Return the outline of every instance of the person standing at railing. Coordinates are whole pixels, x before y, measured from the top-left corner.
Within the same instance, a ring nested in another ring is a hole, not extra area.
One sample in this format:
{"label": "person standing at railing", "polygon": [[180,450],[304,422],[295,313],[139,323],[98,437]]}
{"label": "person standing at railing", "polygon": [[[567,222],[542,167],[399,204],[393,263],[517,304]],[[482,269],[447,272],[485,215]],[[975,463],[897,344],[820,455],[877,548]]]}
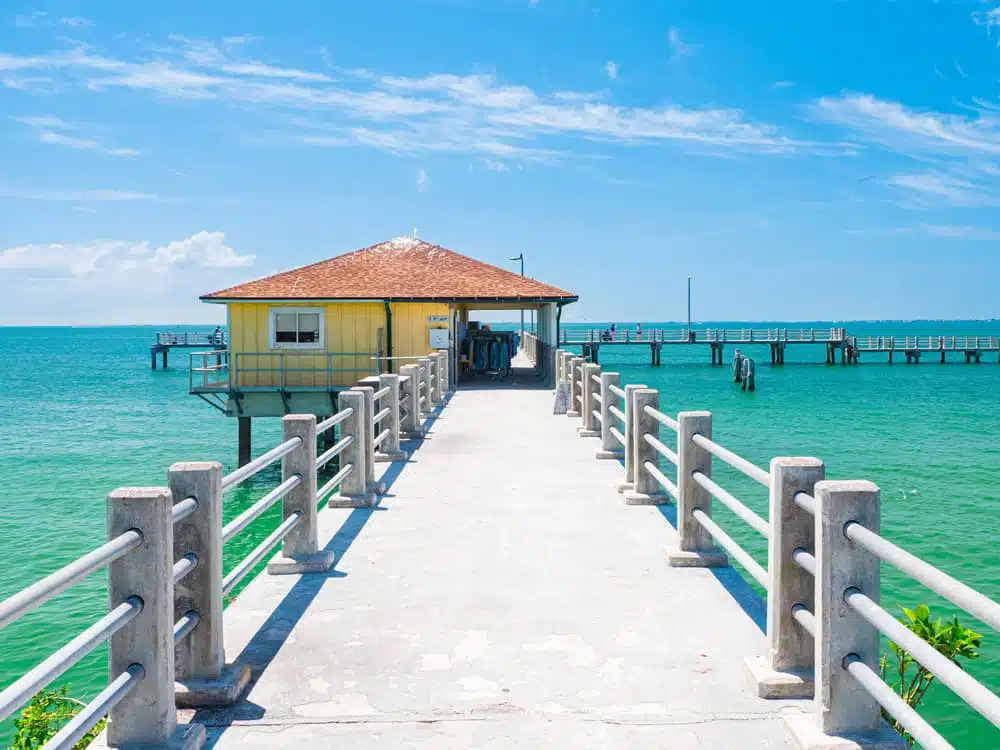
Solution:
{"label": "person standing at railing", "polygon": [[642,335],[641,322],[637,322],[636,329],[636,334],[637,340],[641,340]]}
{"label": "person standing at railing", "polygon": [[221,346],[223,342],[223,336],[222,331],[220,326],[217,326],[212,335],[212,342],[213,344]]}

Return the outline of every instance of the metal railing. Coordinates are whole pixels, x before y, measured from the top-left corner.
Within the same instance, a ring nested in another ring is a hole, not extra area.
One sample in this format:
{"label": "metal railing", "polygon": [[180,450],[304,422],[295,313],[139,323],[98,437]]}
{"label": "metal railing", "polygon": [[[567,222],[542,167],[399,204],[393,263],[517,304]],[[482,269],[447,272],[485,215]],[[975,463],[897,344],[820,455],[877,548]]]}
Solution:
{"label": "metal railing", "polygon": [[285,351],[255,352],[232,352],[220,350],[190,353],[189,390],[193,392],[206,391],[267,392],[291,390],[298,391],[329,391],[353,384],[365,376],[376,374],[381,370],[381,358],[378,353],[366,352]]}
{"label": "metal railing", "polygon": [[[767,594],[767,657],[747,659],[761,697],[816,697],[816,713],[786,719],[793,735],[822,733],[860,738],[881,731],[883,710],[926,748],[951,748],[947,741],[881,678],[878,669],[880,635],[888,637],[978,713],[1000,728],[1000,697],[901,623],[879,604],[879,564],[887,563],[993,629],[1000,631],[1000,604],[883,537],[879,532],[880,492],[871,482],[825,480],[825,465],[816,458],[773,458],[767,471],[713,440],[711,412],[680,412],[675,419],[659,410],[659,391],[636,385],[620,386],[618,373],[591,372],[577,355],[560,349],[556,358],[558,376],[575,387],[593,383],[599,390],[589,397],[603,408],[578,414],[584,422],[579,434],[588,436],[587,421],[601,415],[602,458],[609,444],[625,457],[625,482],[620,486],[629,504],[677,504],[678,550],[669,556],[670,565],[682,567],[727,565],[729,556],[737,560]],[[761,516],[717,482],[711,472],[716,460],[769,489],[769,519]],[[768,565],[761,565],[711,517],[711,500],[717,500],[768,542]],[[661,438],[661,426],[677,436],[676,450]],[[674,477],[660,466],[677,467]],[[590,375],[579,383],[581,371]]]}
{"label": "metal railing", "polygon": [[229,337],[226,331],[200,333],[200,332],[167,332],[156,333],[156,346],[207,346],[226,347],[229,341]]}
{"label": "metal railing", "polygon": [[[202,732],[197,725],[177,727],[175,707],[222,706],[237,701],[250,680],[249,665],[225,665],[222,614],[225,599],[268,558],[268,574],[295,574],[324,571],[333,565],[334,552],[318,547],[318,511],[324,499],[330,507],[368,507],[377,501],[370,446],[384,459],[398,460],[402,412],[408,421],[420,418],[414,406],[418,389],[429,387],[427,373],[413,365],[405,375],[380,375],[376,385],[359,386],[338,394],[338,412],[318,423],[313,415],[289,415],[282,419],[282,442],[224,477],[219,462],[183,462],[169,467],[167,488],[119,488],[108,496],[108,541],[0,603],[0,630],[102,569],[108,568],[109,610],[0,693],[0,720],[6,719],[34,695],[109,640],[110,683],[45,746],[69,748],[108,715],[108,745],[165,746],[179,732]],[[277,485],[226,524],[222,522],[223,496],[280,461],[282,477]],[[224,575],[222,549],[280,502],[283,517],[255,548]],[[335,475],[318,488],[319,474],[336,459],[341,463]],[[438,382],[443,386],[447,378],[446,356],[435,357]],[[317,455],[319,436],[334,444]],[[372,414],[375,398],[384,408]]]}
{"label": "metal railing", "polygon": [[760,343],[836,343],[844,341],[847,336],[845,328],[801,328],[797,329],[777,328],[758,329],[752,328],[731,329],[711,328],[679,328],[675,329],[651,328],[636,330],[618,329],[613,333],[609,330],[594,329],[569,331],[564,329],[560,343],[567,346],[588,343],[678,344],[699,343],[730,343],[737,344]]}

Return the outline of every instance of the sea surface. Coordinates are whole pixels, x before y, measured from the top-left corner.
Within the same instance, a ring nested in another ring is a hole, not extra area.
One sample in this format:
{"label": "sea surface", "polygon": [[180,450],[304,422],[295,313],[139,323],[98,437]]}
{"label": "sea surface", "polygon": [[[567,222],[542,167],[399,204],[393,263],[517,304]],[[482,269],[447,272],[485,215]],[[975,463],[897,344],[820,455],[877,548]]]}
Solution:
{"label": "sea surface", "polygon": [[[784,367],[770,367],[767,346],[740,347],[757,361],[757,392],[745,393],[731,383],[732,346],[727,346],[724,367],[710,367],[707,347],[664,346],[661,367],[650,367],[648,346],[602,347],[601,366],[619,371],[625,383],[641,383],[659,389],[662,411],[711,409],[715,440],[763,467],[775,455],[813,455],[826,461],[828,478],[870,479],[882,489],[882,530],[887,537],[995,599],[1000,600],[1000,366],[994,353],[978,365],[967,365],[959,352],[945,366],[926,356],[920,365],[886,364],[885,355],[863,354],[861,366],[825,365],[823,346],[789,346]],[[179,349],[171,353],[169,370],[150,371],[148,350],[156,328],[0,328],[0,600],[103,542],[105,534],[105,496],[117,486],[164,484],[167,466],[180,460],[220,460],[226,472],[236,467],[236,424],[188,392],[187,356]],[[105,575],[100,572],[0,632],[0,689],[101,616],[106,607]],[[1000,747],[1000,733],[940,685],[934,685],[921,712],[959,749],[990,750]],[[1000,322],[780,323],[786,328],[840,326],[857,335],[1000,335]],[[926,602],[935,614],[950,618],[955,608],[887,566],[882,566],[882,604],[892,611]],[[70,683],[72,695],[86,700],[107,683],[106,651],[100,648],[54,684]],[[964,615],[960,619],[984,635],[981,659],[966,664],[972,674],[1000,692],[1000,634]],[[715,479],[763,516],[767,513],[766,489],[717,463]],[[225,519],[230,520],[278,482],[277,466],[226,496]],[[277,524],[278,507],[225,547],[227,569],[246,554]],[[765,541],[718,503],[715,519],[766,566]],[[254,420],[254,454],[279,442],[279,420]],[[768,327],[768,323],[712,323],[718,327]],[[12,726],[0,723],[0,748],[8,742]],[[677,325],[643,321],[643,329]],[[564,328],[608,327],[603,323]]]}

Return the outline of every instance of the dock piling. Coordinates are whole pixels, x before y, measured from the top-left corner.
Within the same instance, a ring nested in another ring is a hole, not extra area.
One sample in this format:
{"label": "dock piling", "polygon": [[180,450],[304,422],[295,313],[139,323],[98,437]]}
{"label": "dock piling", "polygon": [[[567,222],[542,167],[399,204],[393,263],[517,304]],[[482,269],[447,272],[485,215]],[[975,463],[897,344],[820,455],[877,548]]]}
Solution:
{"label": "dock piling", "polygon": [[244,417],[242,416],[238,418],[238,466],[242,467],[249,463],[251,459],[252,425],[252,421],[250,417]]}

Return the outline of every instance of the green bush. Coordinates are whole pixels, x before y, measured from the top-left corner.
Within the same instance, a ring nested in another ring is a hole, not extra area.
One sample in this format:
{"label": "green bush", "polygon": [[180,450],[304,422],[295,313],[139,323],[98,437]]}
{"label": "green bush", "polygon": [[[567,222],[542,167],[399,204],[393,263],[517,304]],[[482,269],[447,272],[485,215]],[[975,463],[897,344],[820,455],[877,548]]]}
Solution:
{"label": "green bush", "polygon": [[[76,699],[68,696],[68,684],[56,690],[43,690],[34,695],[30,702],[24,707],[14,722],[16,732],[9,750],[38,750],[81,710],[84,704]],[[105,722],[103,719],[74,746],[73,750],[81,750],[91,743],[103,729]]]}
{"label": "green bush", "polygon": [[[913,610],[902,608],[905,618],[900,618],[900,622],[944,656],[960,667],[959,659],[979,659],[982,636],[961,624],[956,616],[949,622],[940,619],[931,620],[929,606],[921,604]],[[916,707],[923,699],[935,679],[934,675],[913,659],[907,651],[890,640],[889,651],[880,658],[880,676],[889,683],[903,700],[912,707]],[[884,716],[898,733],[905,737],[912,746],[913,740],[902,726],[883,711]],[[891,664],[893,673],[888,680]]]}

